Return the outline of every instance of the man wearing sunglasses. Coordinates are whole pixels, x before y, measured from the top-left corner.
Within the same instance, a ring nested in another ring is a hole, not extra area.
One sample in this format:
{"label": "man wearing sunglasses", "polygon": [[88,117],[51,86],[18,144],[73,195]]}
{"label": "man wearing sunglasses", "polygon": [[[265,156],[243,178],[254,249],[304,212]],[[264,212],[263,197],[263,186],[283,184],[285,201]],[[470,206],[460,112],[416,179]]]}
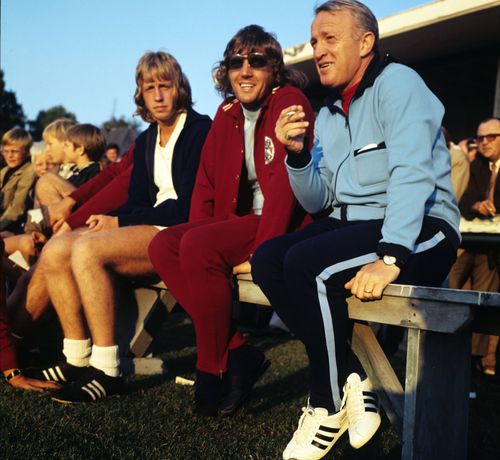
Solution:
{"label": "man wearing sunglasses", "polygon": [[[459,204],[462,215],[467,219],[481,218],[482,219],[491,219],[500,213],[500,182],[497,178],[500,162],[500,118],[489,118],[480,123],[477,130],[476,141],[479,153],[470,166],[470,177],[467,188]],[[499,271],[499,252],[495,248],[486,248],[479,252],[464,251],[452,268],[449,278],[449,284],[451,288],[462,288],[469,277],[472,290],[497,292],[500,286]],[[495,375],[497,337],[474,334],[472,351],[473,355],[481,357],[478,361],[480,369],[487,375]]]}
{"label": "man wearing sunglasses", "polygon": [[250,257],[256,247],[266,240],[295,228],[302,218],[290,187],[284,163],[285,149],[275,136],[275,124],[282,111],[290,105],[300,105],[307,127],[303,133],[303,142],[311,147],[314,116],[310,105],[301,91],[295,87],[301,83],[298,76],[285,68],[281,47],[274,36],[254,24],[242,29],[229,41],[221,61],[215,71],[216,87],[225,99],[218,110],[204,146],[192,198],[189,222],[160,232],[150,244],[149,253],[153,265],[174,296],[192,318],[197,338],[197,365],[195,399],[197,412],[202,415],[227,416],[236,410],[257,380],[269,365],[261,351],[249,345],[231,322],[232,296],[232,274],[250,272]]}
{"label": "man wearing sunglasses", "polygon": [[252,261],[253,280],[260,286],[283,321],[305,345],[309,360],[309,398],[296,430],[283,454],[284,459],[317,460],[326,455],[343,433],[348,430],[351,445],[357,449],[369,441],[380,425],[377,399],[368,379],[363,380],[348,364],[352,323],[349,319],[345,299],[350,293],[363,300],[379,299],[388,284],[394,282],[432,286],[441,285],[455,259],[460,237],[458,230],[459,215],[450,180],[450,157],[441,129],[444,107],[413,70],[378,54],[378,22],[366,5],[354,0],[330,0],[317,7],[311,29],[311,43],[316,67],[321,83],[328,88],[330,96],[315,121],[315,142],[312,150],[297,136],[304,128],[301,113],[289,114],[295,107],[285,108],[276,126],[277,137],[288,151],[286,162],[292,188],[298,200],[309,213],[317,213],[332,209],[329,216],[315,221],[301,230],[268,241],[255,251]]}

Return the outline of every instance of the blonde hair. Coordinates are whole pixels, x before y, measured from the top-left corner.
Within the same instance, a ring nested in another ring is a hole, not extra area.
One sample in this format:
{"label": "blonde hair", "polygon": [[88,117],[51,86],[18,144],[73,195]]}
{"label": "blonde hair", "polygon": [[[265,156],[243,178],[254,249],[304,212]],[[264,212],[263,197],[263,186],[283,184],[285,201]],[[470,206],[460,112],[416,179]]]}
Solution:
{"label": "blonde hair", "polygon": [[1,141],[1,145],[4,146],[8,144],[20,144],[20,147],[24,149],[26,155],[29,151],[33,142],[31,135],[23,129],[18,127],[15,127],[5,133],[2,137]]}
{"label": "blonde hair", "polygon": [[192,101],[191,88],[188,80],[177,60],[169,53],[162,51],[153,52],[148,50],[140,59],[137,65],[135,78],[136,82],[136,88],[134,96],[134,100],[137,107],[136,114],[140,115],[143,120],[150,123],[154,122],[155,120],[146,108],[142,92],[142,85],[144,82],[151,81],[154,77],[172,81],[176,94],[176,99],[174,105],[174,109],[178,112],[184,111],[192,106]]}
{"label": "blonde hair", "polygon": [[33,163],[38,155],[44,154],[47,146],[46,142],[42,140],[43,141],[34,142],[31,147],[30,150],[30,154],[32,164]]}
{"label": "blonde hair", "polygon": [[55,137],[58,141],[62,142],[67,140],[67,132],[70,127],[75,125],[75,122],[69,119],[65,118],[61,118],[54,121],[47,125],[43,131],[42,136],[44,140],[47,140],[47,136]]}

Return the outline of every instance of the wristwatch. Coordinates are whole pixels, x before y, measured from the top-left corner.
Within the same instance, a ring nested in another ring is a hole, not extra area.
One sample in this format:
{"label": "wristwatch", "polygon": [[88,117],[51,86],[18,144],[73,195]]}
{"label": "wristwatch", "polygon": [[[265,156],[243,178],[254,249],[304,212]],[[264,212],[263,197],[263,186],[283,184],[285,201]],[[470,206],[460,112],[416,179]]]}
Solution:
{"label": "wristwatch", "polygon": [[384,264],[389,265],[394,265],[401,269],[403,268],[404,264],[405,263],[400,260],[399,260],[394,256],[388,255],[384,255],[382,258]]}
{"label": "wristwatch", "polygon": [[22,373],[20,369],[13,369],[12,371],[8,373],[5,377],[8,383],[12,378],[13,378],[22,374]]}

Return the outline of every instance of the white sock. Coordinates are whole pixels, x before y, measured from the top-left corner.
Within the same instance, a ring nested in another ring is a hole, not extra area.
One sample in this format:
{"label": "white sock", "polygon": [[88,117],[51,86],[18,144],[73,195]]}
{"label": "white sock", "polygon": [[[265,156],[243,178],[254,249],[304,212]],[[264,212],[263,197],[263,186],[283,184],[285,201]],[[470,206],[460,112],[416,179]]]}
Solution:
{"label": "white sock", "polygon": [[116,377],[120,375],[119,364],[120,364],[119,353],[118,345],[103,347],[92,345],[92,353],[90,359],[90,365],[102,371],[107,375],[112,377]]}
{"label": "white sock", "polygon": [[85,367],[89,365],[89,361],[91,353],[91,340],[89,339],[77,340],[64,338],[63,345],[63,353],[66,358],[68,363],[78,367]]}

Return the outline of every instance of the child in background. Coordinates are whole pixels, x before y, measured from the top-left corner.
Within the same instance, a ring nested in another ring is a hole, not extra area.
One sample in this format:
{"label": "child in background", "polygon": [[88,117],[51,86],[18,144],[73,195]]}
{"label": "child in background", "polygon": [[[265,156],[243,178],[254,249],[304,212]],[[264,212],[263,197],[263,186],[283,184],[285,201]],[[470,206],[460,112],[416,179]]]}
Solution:
{"label": "child in background", "polygon": [[20,233],[26,213],[26,205],[29,192],[35,180],[35,174],[32,166],[28,160],[28,154],[32,143],[32,139],[29,133],[20,128],[13,128],[3,135],[1,142],[2,154],[7,165],[0,170],[0,231],[8,231],[14,233]]}
{"label": "child in background", "polygon": [[[36,180],[46,173],[53,165],[48,162],[46,150],[47,145],[44,140],[39,142],[34,142],[30,150],[31,164],[35,173],[36,178],[34,183],[30,189],[28,195],[28,208],[38,207],[35,201],[35,190]],[[27,232],[25,227],[25,233],[17,235],[9,232],[2,233],[5,245],[5,254],[10,255],[19,250],[27,263],[35,254],[35,242],[30,228]]]}
{"label": "child in background", "polygon": [[65,162],[64,143],[67,139],[67,130],[75,124],[72,120],[63,118],[56,120],[45,127],[42,136],[47,145],[47,158],[49,162],[53,164],[52,172],[65,179],[71,177],[76,170],[76,164]]}
{"label": "child in background", "polygon": [[[42,207],[43,213],[43,206],[48,206],[56,203],[61,199],[67,196],[90,179],[100,173],[100,168],[98,161],[104,153],[106,145],[105,139],[100,129],[90,124],[78,124],[68,128],[66,134],[66,140],[62,143],[62,147],[64,154],[64,163],[76,165],[77,170],[71,177],[66,180],[59,175],[50,172],[44,176],[37,185],[36,192],[36,196]],[[51,156],[53,156],[53,149],[51,148]]]}

